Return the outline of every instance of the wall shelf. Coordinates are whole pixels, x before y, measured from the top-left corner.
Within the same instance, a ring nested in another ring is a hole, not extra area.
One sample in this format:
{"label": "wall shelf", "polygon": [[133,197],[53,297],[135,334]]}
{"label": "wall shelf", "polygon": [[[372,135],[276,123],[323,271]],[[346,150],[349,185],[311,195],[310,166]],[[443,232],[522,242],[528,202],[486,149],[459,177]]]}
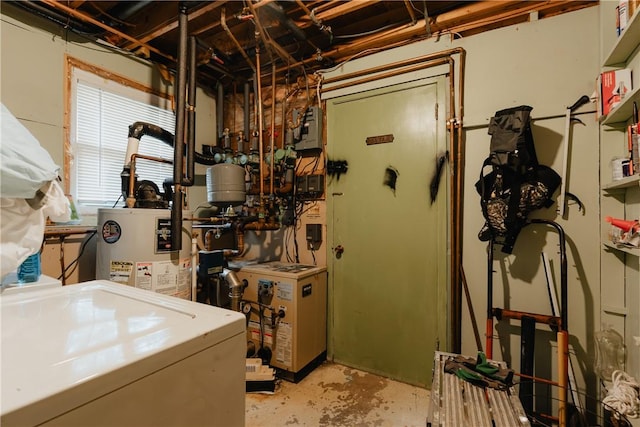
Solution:
{"label": "wall shelf", "polygon": [[614,66],[624,64],[638,46],[638,41],[640,38],[640,20],[639,13],[635,13],[633,17],[628,22],[627,26],[618,39],[603,62],[603,66]]}
{"label": "wall shelf", "polygon": [[625,96],[625,98],[606,116],[602,118],[600,124],[608,126],[612,126],[616,124],[626,122],[632,115],[634,101],[638,104],[640,104],[640,88],[635,88]]}
{"label": "wall shelf", "polygon": [[640,248],[625,247],[617,246],[611,242],[603,242],[603,245],[607,248],[611,250],[616,251],[623,252],[630,255],[638,257],[640,256]]}
{"label": "wall shelf", "polygon": [[602,186],[602,190],[607,191],[612,191],[625,189],[640,185],[640,175],[631,175],[633,176],[626,177],[619,180],[613,181],[609,183]]}

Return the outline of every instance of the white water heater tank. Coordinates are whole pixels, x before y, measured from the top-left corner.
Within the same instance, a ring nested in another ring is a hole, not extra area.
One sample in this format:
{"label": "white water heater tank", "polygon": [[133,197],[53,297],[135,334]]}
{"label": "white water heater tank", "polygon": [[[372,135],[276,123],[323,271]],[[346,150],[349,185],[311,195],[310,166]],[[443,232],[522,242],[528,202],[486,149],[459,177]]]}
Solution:
{"label": "white water heater tank", "polygon": [[[97,228],[98,234],[96,268],[96,278],[112,281],[185,299],[191,299],[191,268],[191,221],[184,221],[182,225],[181,251],[171,250],[171,212],[167,209],[117,208],[104,208],[98,210],[98,221]],[[191,211],[183,211],[183,217],[191,217]]]}
{"label": "white water heater tank", "polygon": [[245,171],[243,167],[233,164],[221,163],[208,168],[206,174],[206,182],[208,198],[208,202],[216,206],[225,207],[230,205],[235,206],[243,204],[246,200],[245,177]]}

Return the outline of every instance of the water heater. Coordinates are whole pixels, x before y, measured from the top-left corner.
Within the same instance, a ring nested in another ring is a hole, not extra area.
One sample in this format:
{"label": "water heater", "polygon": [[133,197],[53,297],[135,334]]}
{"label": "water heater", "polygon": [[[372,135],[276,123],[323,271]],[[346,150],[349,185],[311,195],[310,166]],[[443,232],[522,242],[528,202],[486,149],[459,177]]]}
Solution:
{"label": "water heater", "polygon": [[[166,209],[121,208],[104,208],[98,210],[98,232],[96,278],[112,281],[185,299],[191,299],[191,223],[187,221],[183,222],[181,251],[176,251],[171,249],[171,211]],[[183,210],[183,217],[191,216],[191,212]]]}

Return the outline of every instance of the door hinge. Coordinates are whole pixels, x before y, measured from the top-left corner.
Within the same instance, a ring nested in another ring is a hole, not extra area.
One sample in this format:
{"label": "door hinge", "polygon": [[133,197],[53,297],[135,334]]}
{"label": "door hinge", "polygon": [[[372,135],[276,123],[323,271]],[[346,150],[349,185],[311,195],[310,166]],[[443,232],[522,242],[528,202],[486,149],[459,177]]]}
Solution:
{"label": "door hinge", "polygon": [[439,109],[439,105],[437,102],[435,105],[435,119],[437,122],[438,118]]}

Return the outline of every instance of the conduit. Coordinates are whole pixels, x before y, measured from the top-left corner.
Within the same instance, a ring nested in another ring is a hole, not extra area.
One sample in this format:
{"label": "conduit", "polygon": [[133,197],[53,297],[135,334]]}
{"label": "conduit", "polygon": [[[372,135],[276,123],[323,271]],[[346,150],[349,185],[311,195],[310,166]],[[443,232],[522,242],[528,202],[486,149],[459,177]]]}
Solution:
{"label": "conduit", "polygon": [[[462,128],[464,109],[464,78],[466,51],[459,47],[410,59],[325,79],[322,86],[347,80],[351,81],[322,89],[323,93],[414,71],[449,64],[449,103],[451,107],[447,121],[447,127],[449,131],[449,149],[452,162],[451,171],[451,210],[450,233],[451,237],[450,274],[450,339],[452,352],[459,353],[461,349],[462,293],[461,270],[462,262],[463,210],[464,160],[463,156],[464,150],[463,143]],[[459,55],[458,100],[456,113],[455,109],[455,62],[452,55]],[[368,76],[357,80],[351,80],[363,76]]]}

